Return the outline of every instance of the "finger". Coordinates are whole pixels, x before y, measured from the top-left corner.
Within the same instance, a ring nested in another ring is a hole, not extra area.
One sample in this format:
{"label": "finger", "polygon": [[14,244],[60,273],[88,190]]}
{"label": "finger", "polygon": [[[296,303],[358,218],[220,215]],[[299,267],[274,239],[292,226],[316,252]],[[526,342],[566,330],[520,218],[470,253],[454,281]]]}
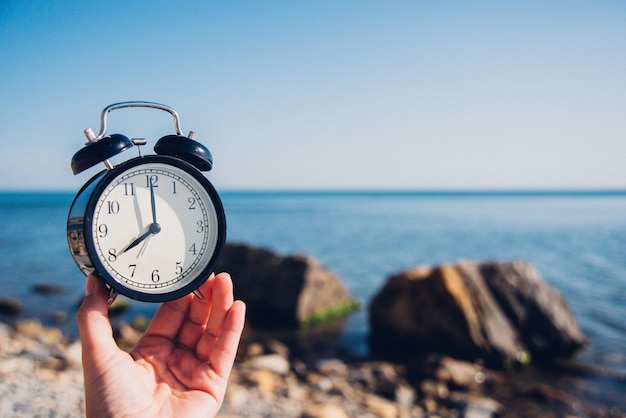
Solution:
{"label": "finger", "polygon": [[237,350],[245,322],[246,306],[243,301],[237,299],[229,310],[224,322],[222,331],[209,355],[209,363],[219,376],[226,377],[230,374],[237,352]]}
{"label": "finger", "polygon": [[101,359],[107,357],[116,352],[118,348],[113,337],[113,331],[108,316],[108,291],[104,283],[93,275],[87,277],[85,289],[85,296],[77,312],[76,317],[82,348],[83,359],[88,361]]}
{"label": "finger", "polygon": [[161,305],[153,317],[143,337],[161,337],[169,340],[174,341],[184,321],[187,316],[190,304],[194,296],[190,294],[178,299],[166,302]]}
{"label": "finger", "polygon": [[182,326],[176,340],[177,345],[195,350],[198,341],[205,330],[208,319],[211,311],[213,284],[215,276],[213,274],[197,289],[203,296],[202,298],[194,296],[189,308],[188,316]]}
{"label": "finger", "polygon": [[197,342],[196,350],[199,358],[207,360],[209,355],[221,334],[223,330],[225,319],[233,304],[233,287],[230,275],[226,273],[221,273],[214,278],[211,299],[211,311],[204,332]]}

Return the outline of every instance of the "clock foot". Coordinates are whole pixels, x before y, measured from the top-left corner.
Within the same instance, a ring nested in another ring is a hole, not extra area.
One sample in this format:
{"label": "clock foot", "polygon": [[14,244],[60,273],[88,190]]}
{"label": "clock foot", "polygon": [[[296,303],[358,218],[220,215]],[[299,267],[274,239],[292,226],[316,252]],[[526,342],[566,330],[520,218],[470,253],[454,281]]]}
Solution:
{"label": "clock foot", "polygon": [[193,292],[193,293],[196,297],[200,299],[204,299],[204,296],[202,294],[199,290],[200,289],[195,289]]}
{"label": "clock foot", "polygon": [[115,289],[111,288],[109,290],[109,294],[108,301],[107,301],[109,308],[115,300],[119,294]]}

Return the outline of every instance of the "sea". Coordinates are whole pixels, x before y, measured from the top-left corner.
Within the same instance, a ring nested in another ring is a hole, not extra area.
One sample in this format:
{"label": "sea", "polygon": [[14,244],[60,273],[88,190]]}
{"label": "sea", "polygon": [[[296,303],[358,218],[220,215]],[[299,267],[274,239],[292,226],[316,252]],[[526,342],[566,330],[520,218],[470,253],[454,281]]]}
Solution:
{"label": "sea", "polygon": [[[533,264],[544,279],[564,296],[591,344],[577,355],[576,361],[607,373],[572,378],[575,391],[600,404],[626,411],[626,191],[358,191],[220,191],[226,214],[228,241],[266,248],[284,255],[299,253],[313,257],[341,278],[350,293],[362,302],[363,308],[348,318],[337,344],[357,356],[367,356],[367,305],[390,275],[420,265],[433,265],[463,261],[496,261],[525,260]],[[83,295],[85,278],[70,256],[66,239],[67,213],[74,196],[72,192],[1,192],[0,200],[0,298],[15,298],[23,303],[22,317],[38,317],[43,323],[60,327],[69,336],[77,335],[73,314]],[[157,306],[133,301],[130,310],[136,314],[151,315]],[[51,294],[33,291],[41,283],[59,290]]]}

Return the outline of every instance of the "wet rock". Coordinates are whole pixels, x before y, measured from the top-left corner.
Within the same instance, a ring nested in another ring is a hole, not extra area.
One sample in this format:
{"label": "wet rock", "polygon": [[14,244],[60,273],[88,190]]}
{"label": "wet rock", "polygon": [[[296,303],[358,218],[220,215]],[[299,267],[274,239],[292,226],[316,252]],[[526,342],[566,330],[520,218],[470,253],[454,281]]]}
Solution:
{"label": "wet rock", "polygon": [[2,297],[0,300],[0,314],[14,316],[20,315],[23,310],[23,306],[21,302],[17,299],[9,297]]}
{"label": "wet rock", "polygon": [[63,290],[63,286],[57,283],[35,283],[32,287],[32,292],[36,294],[45,295],[51,295],[61,293]]}
{"label": "wet rock", "polygon": [[56,312],[52,312],[49,316],[51,321],[56,324],[63,324],[67,322],[69,318],[69,316],[67,312],[61,311],[54,311]]}
{"label": "wet rock", "polygon": [[479,359],[501,367],[510,362],[527,362],[530,358],[543,359],[569,355],[588,341],[578,327],[565,301],[556,290],[543,281],[531,265],[522,261],[508,263],[464,263],[434,267],[420,267],[397,274],[389,278],[383,287],[375,296],[370,306],[370,340],[372,351],[384,358],[410,359],[428,352],[444,353],[458,358]]}
{"label": "wet rock", "polygon": [[233,279],[235,297],[244,300],[247,305],[247,322],[257,329],[296,329],[346,315],[359,304],[349,293],[339,278],[312,258],[301,255],[282,256],[265,249],[228,243],[216,271],[229,271]]}
{"label": "wet rock", "polygon": [[552,287],[547,284],[540,276],[537,270],[529,263],[521,261],[509,263],[485,263],[475,266],[470,266],[467,270],[469,274],[474,274],[484,279],[491,293],[508,319],[513,325],[525,345],[536,360],[539,358],[566,357],[588,343],[588,340],[578,326],[566,300]]}

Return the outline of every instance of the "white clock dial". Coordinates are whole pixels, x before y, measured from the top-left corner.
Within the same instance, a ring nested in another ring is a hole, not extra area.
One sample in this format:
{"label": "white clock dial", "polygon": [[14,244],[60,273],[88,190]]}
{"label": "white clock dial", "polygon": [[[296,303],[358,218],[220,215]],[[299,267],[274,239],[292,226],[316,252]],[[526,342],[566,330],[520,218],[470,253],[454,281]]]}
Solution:
{"label": "white clock dial", "polygon": [[98,198],[95,206],[91,230],[97,256],[109,275],[122,286],[144,293],[157,294],[178,290],[193,281],[209,264],[217,245],[219,221],[217,212],[210,195],[197,179],[184,170],[169,164],[155,162],[134,166],[122,172],[109,182]]}

